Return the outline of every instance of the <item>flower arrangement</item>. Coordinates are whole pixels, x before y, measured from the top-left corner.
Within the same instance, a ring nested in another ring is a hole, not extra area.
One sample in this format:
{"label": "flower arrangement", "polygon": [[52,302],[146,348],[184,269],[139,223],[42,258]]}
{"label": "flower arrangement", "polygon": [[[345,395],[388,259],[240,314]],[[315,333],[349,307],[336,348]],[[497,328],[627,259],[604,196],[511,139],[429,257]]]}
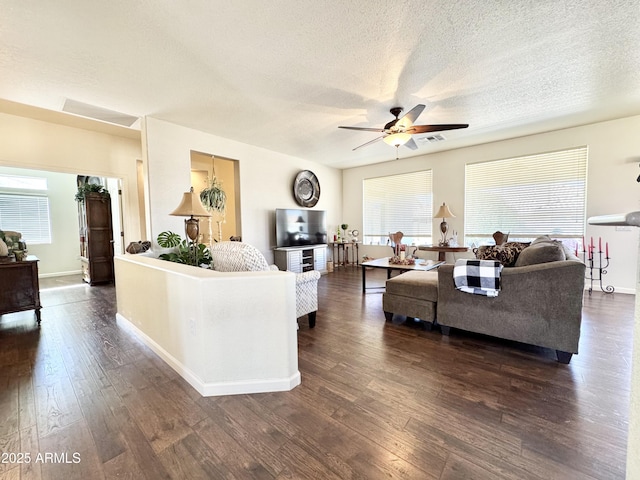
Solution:
{"label": "flower arrangement", "polygon": [[415,265],[415,259],[412,257],[407,257],[403,258],[400,256],[394,256],[389,259],[389,263],[391,264],[400,265]]}

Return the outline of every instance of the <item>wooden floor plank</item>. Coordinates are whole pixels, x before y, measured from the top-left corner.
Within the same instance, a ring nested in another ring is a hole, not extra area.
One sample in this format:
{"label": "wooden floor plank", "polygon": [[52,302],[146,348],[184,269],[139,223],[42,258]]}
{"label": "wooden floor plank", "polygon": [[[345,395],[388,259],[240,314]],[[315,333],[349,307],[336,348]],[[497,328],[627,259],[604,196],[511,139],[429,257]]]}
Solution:
{"label": "wooden floor plank", "polygon": [[193,433],[175,443],[160,453],[159,457],[167,472],[175,479],[203,480],[214,479],[229,479],[242,478],[235,476],[225,467],[223,463],[208,446],[197,434]]}
{"label": "wooden floor plank", "polygon": [[42,478],[41,463],[34,461],[41,451],[37,428],[35,424],[27,428],[20,431],[20,452],[27,454],[32,461],[24,463],[20,465],[21,471],[21,478],[24,480],[39,480]]}
{"label": "wooden floor plank", "polygon": [[86,395],[79,396],[78,398],[83,415],[88,424],[101,462],[104,463],[126,452],[127,448],[125,443],[122,438],[119,429],[119,425],[101,392],[97,392]]}
{"label": "wooden floor plank", "polygon": [[[14,431],[0,437],[0,454],[17,454],[21,451],[20,436],[18,431]],[[20,464],[15,460],[7,456],[0,464],[0,474],[4,474],[15,468],[19,468]]]}
{"label": "wooden floor plank", "polygon": [[[307,478],[373,479],[380,478],[426,479],[609,480],[623,480],[626,458],[634,302],[634,295],[585,295],[580,353],[567,365],[558,364],[551,350],[458,331],[447,337],[397,315],[388,323],[381,310],[381,290],[361,292],[361,271],[343,266],[319,279],[319,310],[314,330],[302,321],[298,333],[299,362],[302,384],[289,392],[205,398],[201,396],[135,336],[115,323],[116,301],[113,285],[95,287],[65,279],[64,289],[46,290],[54,279],[42,279],[42,327],[37,327],[32,311],[0,316],[0,452],[28,452],[32,457],[54,454],[53,461],[24,464],[0,463],[0,480],[133,478],[141,479],[228,478],[302,479]],[[384,272],[371,271],[367,282],[384,285]],[[80,464],[68,463],[76,452],[81,456]]]}
{"label": "wooden floor plank", "polygon": [[75,422],[52,431],[47,435],[40,438],[40,450],[34,460],[41,465],[43,479],[67,480],[100,479],[104,478],[103,465],[99,458],[95,444],[86,421],[83,418]]}

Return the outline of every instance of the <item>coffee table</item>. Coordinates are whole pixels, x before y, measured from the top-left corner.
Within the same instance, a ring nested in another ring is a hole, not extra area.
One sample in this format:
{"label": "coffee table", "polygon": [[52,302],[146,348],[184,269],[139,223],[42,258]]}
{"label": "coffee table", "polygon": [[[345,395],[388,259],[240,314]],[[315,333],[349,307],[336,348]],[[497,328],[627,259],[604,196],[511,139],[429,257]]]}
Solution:
{"label": "coffee table", "polygon": [[[367,288],[366,285],[366,268],[378,268],[387,270],[387,279],[391,279],[391,273],[394,269],[402,272],[411,270],[428,271],[436,268],[445,263],[444,261],[435,262],[422,260],[423,259],[416,260],[415,265],[409,265],[393,264],[389,263],[390,257],[386,257],[361,263],[362,271],[362,290],[364,294]],[[368,287],[371,288],[382,288],[380,287]]]}

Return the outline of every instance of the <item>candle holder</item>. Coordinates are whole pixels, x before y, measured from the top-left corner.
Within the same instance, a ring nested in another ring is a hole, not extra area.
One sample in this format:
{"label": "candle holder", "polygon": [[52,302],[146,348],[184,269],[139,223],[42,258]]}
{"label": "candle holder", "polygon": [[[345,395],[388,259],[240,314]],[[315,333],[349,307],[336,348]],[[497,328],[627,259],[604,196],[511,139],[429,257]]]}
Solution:
{"label": "candle holder", "polygon": [[[600,289],[606,294],[610,294],[614,293],[615,289],[612,285],[603,286],[603,275],[607,274],[607,270],[610,258],[607,251],[604,257],[605,264],[603,261],[603,252],[599,246],[599,252],[595,252],[595,248],[591,245],[586,250],[583,243],[583,261],[586,266],[586,272],[585,277],[590,283],[588,292],[591,297],[594,281],[599,282]],[[598,258],[597,265],[595,259],[597,253]]]}

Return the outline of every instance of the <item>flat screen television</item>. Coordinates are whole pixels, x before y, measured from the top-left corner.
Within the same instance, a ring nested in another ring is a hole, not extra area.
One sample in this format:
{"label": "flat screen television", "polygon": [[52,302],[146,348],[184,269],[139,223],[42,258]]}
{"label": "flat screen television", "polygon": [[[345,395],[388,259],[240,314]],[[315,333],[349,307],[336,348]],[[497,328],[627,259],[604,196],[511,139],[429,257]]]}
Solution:
{"label": "flat screen television", "polygon": [[276,209],[276,239],[277,247],[292,247],[310,245],[326,244],[328,236],[326,221],[326,212],[319,210],[291,209]]}

